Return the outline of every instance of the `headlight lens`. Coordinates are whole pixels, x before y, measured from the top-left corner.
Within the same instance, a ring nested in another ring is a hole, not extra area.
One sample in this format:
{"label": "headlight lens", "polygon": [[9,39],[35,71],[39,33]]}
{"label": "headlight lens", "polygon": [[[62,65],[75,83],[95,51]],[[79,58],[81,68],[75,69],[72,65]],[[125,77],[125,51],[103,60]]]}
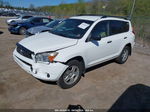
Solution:
{"label": "headlight lens", "polygon": [[58,52],[49,52],[47,53],[40,53],[35,56],[36,63],[37,62],[41,62],[48,63],[53,62],[55,58],[58,54]]}

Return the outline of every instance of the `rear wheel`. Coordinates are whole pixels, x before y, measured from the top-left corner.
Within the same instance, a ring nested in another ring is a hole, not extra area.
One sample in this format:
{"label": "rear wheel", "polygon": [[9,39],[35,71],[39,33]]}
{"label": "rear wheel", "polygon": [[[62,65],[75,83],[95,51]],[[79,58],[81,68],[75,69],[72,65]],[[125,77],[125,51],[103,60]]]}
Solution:
{"label": "rear wheel", "polygon": [[25,35],[26,31],[26,28],[22,27],[19,29],[19,34],[21,35]]}
{"label": "rear wheel", "polygon": [[83,74],[82,70],[82,66],[80,62],[76,60],[71,60],[73,61],[70,61],[66,64],[69,66],[57,82],[57,83],[61,88],[65,89],[70,88],[77,84],[81,78],[82,72]]}
{"label": "rear wheel", "polygon": [[116,62],[120,64],[124,64],[127,60],[130,52],[130,50],[129,46],[125,46],[120,55],[116,60]]}

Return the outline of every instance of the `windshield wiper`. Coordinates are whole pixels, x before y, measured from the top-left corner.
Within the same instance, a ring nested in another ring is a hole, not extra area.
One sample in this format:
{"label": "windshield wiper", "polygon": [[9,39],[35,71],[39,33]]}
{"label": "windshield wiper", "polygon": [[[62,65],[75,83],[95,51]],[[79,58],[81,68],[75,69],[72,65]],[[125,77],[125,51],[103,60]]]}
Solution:
{"label": "windshield wiper", "polygon": [[56,33],[61,36],[69,38],[65,35],[66,34],[61,33]]}
{"label": "windshield wiper", "polygon": [[50,33],[61,36],[69,38],[64,34],[60,33],[57,33],[51,30],[49,30]]}
{"label": "windshield wiper", "polygon": [[51,33],[57,35],[62,36],[66,38],[74,39],[78,39],[82,37],[75,38],[73,37],[74,38],[69,37],[62,33],[55,32],[51,30],[48,31]]}

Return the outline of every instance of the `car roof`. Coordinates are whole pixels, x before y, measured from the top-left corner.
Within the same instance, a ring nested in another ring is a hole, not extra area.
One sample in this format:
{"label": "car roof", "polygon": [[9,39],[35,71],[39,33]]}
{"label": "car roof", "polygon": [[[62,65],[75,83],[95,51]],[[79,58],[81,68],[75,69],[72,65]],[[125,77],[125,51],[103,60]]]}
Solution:
{"label": "car roof", "polygon": [[30,15],[26,14],[16,14],[16,15],[24,17],[22,16],[33,16],[29,14]]}
{"label": "car roof", "polygon": [[47,17],[46,17],[34,16],[30,18],[40,18],[47,19],[51,19]]}
{"label": "car roof", "polygon": [[29,16],[34,17],[31,15],[21,15],[24,16]]}
{"label": "car roof", "polygon": [[100,15],[81,15],[77,16],[71,17],[71,19],[79,19],[86,20],[95,21],[101,19],[112,19],[115,20],[113,19],[119,20],[117,19],[122,20],[128,20],[128,18],[119,16],[114,16]]}
{"label": "car roof", "polygon": [[71,19],[80,19],[84,20],[95,21],[99,19],[101,19],[102,16],[73,16],[75,17],[71,17]]}

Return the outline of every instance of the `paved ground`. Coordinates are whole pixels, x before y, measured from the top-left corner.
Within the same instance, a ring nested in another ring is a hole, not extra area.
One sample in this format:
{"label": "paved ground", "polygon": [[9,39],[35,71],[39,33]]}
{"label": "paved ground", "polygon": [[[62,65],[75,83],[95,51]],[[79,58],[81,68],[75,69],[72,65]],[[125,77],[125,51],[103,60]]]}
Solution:
{"label": "paved ground", "polygon": [[64,90],[58,87],[57,85],[44,83],[34,78],[30,75],[24,71],[13,61],[12,57],[12,53],[15,47],[16,42],[20,41],[24,36],[14,35],[10,34],[7,30],[7,27],[4,19],[0,19],[0,32],[1,30],[0,37],[0,108],[9,108],[24,109],[35,108],[33,109],[46,108],[50,109],[53,108],[66,108],[70,104],[81,104],[84,108],[107,109],[111,107],[111,106],[126,89],[130,86],[134,84],[140,84],[138,83],[144,84],[150,86],[150,56],[147,52],[143,53],[143,49],[135,48],[134,52],[127,62],[123,65],[115,64],[117,63],[111,62],[106,64],[102,64],[92,69],[88,70],[85,77],[81,79],[81,81],[74,87],[70,89]]}

